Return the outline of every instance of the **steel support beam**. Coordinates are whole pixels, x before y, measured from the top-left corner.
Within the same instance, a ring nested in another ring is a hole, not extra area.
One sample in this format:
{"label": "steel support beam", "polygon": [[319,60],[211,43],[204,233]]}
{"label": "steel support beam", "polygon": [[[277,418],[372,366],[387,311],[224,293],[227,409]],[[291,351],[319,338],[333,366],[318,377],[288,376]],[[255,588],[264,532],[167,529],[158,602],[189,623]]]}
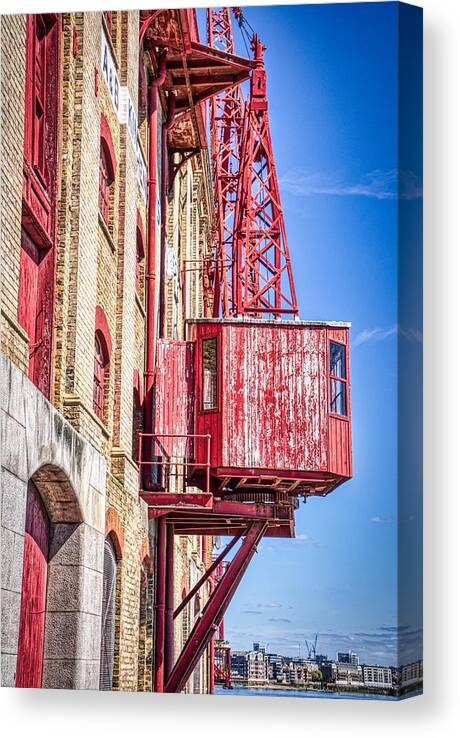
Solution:
{"label": "steel support beam", "polygon": [[166,585],[166,548],[167,528],[166,517],[160,517],[158,521],[156,554],[156,586],[155,609],[156,614],[155,621],[155,645],[154,668],[154,692],[164,692],[164,657],[165,635],[165,607]]}
{"label": "steel support beam", "polygon": [[200,588],[230,551],[242,535],[244,531],[242,530],[236,534],[225,548],[213,562],[203,575],[186,596],[174,612],[173,618],[175,619]]}
{"label": "steel support beam", "polygon": [[174,523],[167,523],[166,546],[166,576],[165,599],[165,648],[164,671],[164,680],[167,681],[172,670],[173,665],[174,643]]}
{"label": "steel support beam", "polygon": [[217,584],[201,615],[193,629],[180,655],[164,688],[165,692],[181,692],[223,617],[236,589],[254,554],[267,526],[267,521],[258,521],[251,524],[242,544],[222,578]]}

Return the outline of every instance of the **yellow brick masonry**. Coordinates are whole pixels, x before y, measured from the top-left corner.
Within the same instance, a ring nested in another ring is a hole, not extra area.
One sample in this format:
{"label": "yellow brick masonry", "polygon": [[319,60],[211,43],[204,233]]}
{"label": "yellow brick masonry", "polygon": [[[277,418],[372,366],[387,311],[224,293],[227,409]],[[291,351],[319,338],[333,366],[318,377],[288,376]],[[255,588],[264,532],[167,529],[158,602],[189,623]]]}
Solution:
{"label": "yellow brick masonry", "polygon": [[[119,573],[119,589],[117,593],[117,640],[114,682],[115,689],[134,690],[138,689],[139,636],[140,549],[147,535],[146,505],[138,498],[137,468],[132,459],[132,400],[134,367],[142,374],[144,324],[138,318],[139,309],[135,298],[136,214],[139,204],[135,155],[125,127],[119,123],[100,69],[100,42],[103,22],[101,13],[81,13],[65,18],[63,69],[63,156],[67,166],[63,167],[63,182],[60,206],[57,280],[59,293],[57,308],[59,315],[55,375],[55,392],[65,417],[94,445],[103,453],[107,461],[107,507],[115,509],[123,527],[124,547]],[[128,86],[134,105],[137,98],[137,36],[138,12],[115,12],[112,42],[120,83]],[[106,388],[105,413],[101,423],[92,410],[94,340],[96,305],[104,309],[112,339],[112,352]],[[117,163],[116,179],[113,189],[108,229],[100,218],[98,206],[99,177],[100,123],[101,112],[106,118],[112,135]],[[71,52],[72,22],[77,26],[78,50],[75,59]],[[142,215],[145,219],[145,204],[141,198]]]}
{"label": "yellow brick masonry", "polygon": [[[137,690],[140,684],[149,685],[149,679],[139,678],[139,624],[140,552],[148,534],[147,508],[138,495],[137,467],[132,458],[133,375],[136,369],[143,380],[145,318],[142,295],[135,295],[137,211],[146,227],[146,205],[137,183],[135,154],[126,126],[120,125],[100,70],[100,40],[104,21],[101,13],[65,13],[62,18],[60,142],[60,170],[56,256],[56,269],[52,403],[81,434],[107,458],[107,508],[114,508],[123,526],[124,549],[119,571],[115,689]],[[25,372],[28,367],[28,337],[17,322],[20,253],[25,69],[25,16],[3,16],[1,20],[2,48],[1,83],[1,172],[2,186],[1,231],[2,277],[1,310],[2,351]],[[174,248],[179,272],[189,259],[200,258],[209,247],[210,213],[208,174],[199,156],[185,166],[177,176],[168,206],[168,248]],[[111,39],[121,85],[126,85],[136,109],[138,92],[138,11],[115,12]],[[95,316],[97,304],[104,309],[112,338],[112,353],[107,388],[106,414],[101,422],[92,411]],[[187,274],[187,305],[184,306],[180,278],[167,280],[167,336],[184,338],[184,317],[202,316],[202,295],[198,272]],[[101,222],[98,206],[100,131],[100,113],[107,117],[117,157],[117,172],[108,228]],[[175,601],[197,581],[203,572],[198,537],[176,538]],[[186,690],[207,691],[209,672],[206,654]],[[175,656],[184,639],[184,621],[176,623]],[[141,143],[145,150],[148,144],[145,120],[141,127]],[[188,609],[187,633],[193,625],[194,615],[193,602]],[[74,27],[77,34],[77,54],[72,54]],[[207,590],[203,590],[201,604],[207,600]],[[159,271],[159,248],[157,252],[157,275]],[[95,77],[99,70],[98,90]],[[157,226],[157,244],[161,232]]]}

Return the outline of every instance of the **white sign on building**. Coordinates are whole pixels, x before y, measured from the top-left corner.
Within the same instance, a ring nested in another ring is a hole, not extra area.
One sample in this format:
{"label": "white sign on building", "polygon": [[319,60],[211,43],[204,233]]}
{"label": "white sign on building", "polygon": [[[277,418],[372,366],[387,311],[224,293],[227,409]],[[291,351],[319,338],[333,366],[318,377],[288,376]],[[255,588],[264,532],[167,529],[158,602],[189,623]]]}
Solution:
{"label": "white sign on building", "polygon": [[114,109],[120,123],[127,126],[130,140],[133,146],[136,157],[138,183],[146,201],[147,199],[147,168],[139,141],[137,116],[127,87],[120,85],[117,73],[116,65],[113,57],[112,50],[104,29],[102,29],[101,38],[101,57],[100,62],[102,74],[104,78],[108,88]]}

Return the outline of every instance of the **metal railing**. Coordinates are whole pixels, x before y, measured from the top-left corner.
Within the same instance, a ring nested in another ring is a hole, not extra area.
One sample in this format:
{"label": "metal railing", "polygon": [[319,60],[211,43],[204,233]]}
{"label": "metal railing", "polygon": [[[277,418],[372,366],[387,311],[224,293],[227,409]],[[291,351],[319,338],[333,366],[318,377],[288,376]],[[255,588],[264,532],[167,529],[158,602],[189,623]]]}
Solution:
{"label": "metal railing", "polygon": [[[200,469],[204,471],[205,486],[205,492],[210,493],[210,476],[211,434],[175,434],[145,433],[140,432],[139,437],[138,452],[139,490],[153,485],[157,488],[162,488],[170,492],[174,486],[181,486],[185,493],[191,471]],[[206,462],[195,462],[195,442],[198,438],[206,442]],[[146,484],[146,468],[159,470],[155,478],[151,480]],[[150,438],[150,443],[145,441]],[[178,449],[174,442],[177,441]]]}

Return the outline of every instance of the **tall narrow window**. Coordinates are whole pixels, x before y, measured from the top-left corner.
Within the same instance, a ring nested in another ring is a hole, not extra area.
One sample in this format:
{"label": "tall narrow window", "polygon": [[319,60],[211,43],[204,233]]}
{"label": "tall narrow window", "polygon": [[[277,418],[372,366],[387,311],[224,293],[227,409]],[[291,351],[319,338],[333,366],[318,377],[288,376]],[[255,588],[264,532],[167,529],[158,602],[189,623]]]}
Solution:
{"label": "tall narrow window", "polygon": [[132,458],[137,463],[139,456],[140,445],[139,440],[139,435],[142,431],[143,423],[143,407],[142,402],[143,398],[142,387],[138,370],[134,370],[133,384],[132,435]]}
{"label": "tall narrow window", "polygon": [[[184,647],[187,641],[189,634],[190,625],[189,618],[189,607],[187,604],[182,611],[182,648]],[[182,600],[186,598],[187,593],[184,587],[182,591]]]}
{"label": "tall narrow window", "polygon": [[32,162],[35,169],[46,185],[45,158],[45,110],[47,79],[46,53],[47,49],[47,27],[43,15],[38,15],[36,19],[35,50],[35,70],[34,89],[33,118]]}
{"label": "tall narrow window", "polygon": [[112,136],[108,122],[104,115],[101,115],[101,131],[100,148],[99,171],[99,210],[103,220],[107,226],[109,225],[110,213],[112,204],[116,171],[116,162],[115,151]]}
{"label": "tall narrow window", "polygon": [[137,216],[136,239],[136,292],[141,301],[143,300],[143,284],[144,270],[145,244],[144,231],[141,217],[139,211]]}
{"label": "tall narrow window", "polygon": [[29,335],[29,377],[46,396],[50,398],[52,356],[55,271],[56,200],[57,184],[59,91],[60,69],[60,27],[57,14],[29,14],[26,18],[26,56],[24,134],[24,161],[23,172],[20,267],[18,299],[18,319]]}
{"label": "tall narrow window", "polygon": [[55,14],[36,14],[27,16],[27,41],[25,131],[24,158],[50,198],[54,194],[56,178],[58,98],[58,71],[59,23]]}
{"label": "tall narrow window", "polygon": [[115,655],[115,623],[116,601],[117,559],[114,546],[110,538],[107,538],[104,545],[103,582],[102,617],[101,645],[100,660],[100,675],[99,686],[100,690],[110,691],[113,687],[114,655]]}
{"label": "tall narrow window", "polygon": [[110,186],[112,182],[110,178],[106,147],[101,143],[100,162],[99,191],[99,209],[103,219],[106,224],[109,224],[110,206]]}
{"label": "tall narrow window", "polygon": [[347,416],[347,381],[346,356],[345,345],[330,341],[329,354],[330,352],[330,412],[343,416]]}
{"label": "tall narrow window", "polygon": [[202,410],[213,410],[217,409],[218,388],[217,365],[217,337],[202,340]]}
{"label": "tall narrow window", "polygon": [[104,413],[105,379],[108,363],[108,357],[106,352],[102,335],[96,331],[95,339],[94,362],[93,395],[93,410],[102,421]]}

